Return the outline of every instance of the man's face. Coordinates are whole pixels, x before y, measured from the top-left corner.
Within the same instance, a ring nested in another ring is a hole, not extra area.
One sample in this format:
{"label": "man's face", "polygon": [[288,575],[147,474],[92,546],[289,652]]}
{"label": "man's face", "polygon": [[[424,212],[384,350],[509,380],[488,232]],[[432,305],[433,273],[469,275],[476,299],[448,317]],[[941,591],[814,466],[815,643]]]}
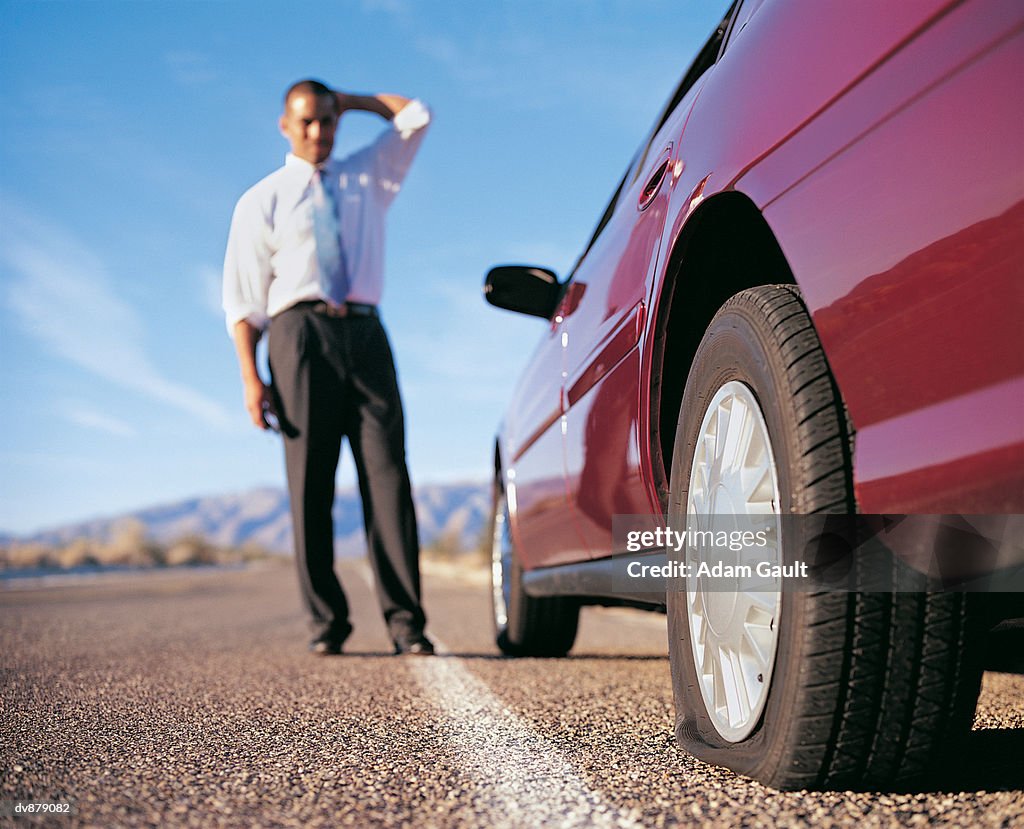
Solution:
{"label": "man's face", "polygon": [[319,96],[310,93],[300,92],[295,94],[286,102],[285,111],[279,123],[282,134],[289,140],[294,155],[313,164],[318,164],[329,158],[333,147],[338,120],[336,109],[336,102],[333,97]]}

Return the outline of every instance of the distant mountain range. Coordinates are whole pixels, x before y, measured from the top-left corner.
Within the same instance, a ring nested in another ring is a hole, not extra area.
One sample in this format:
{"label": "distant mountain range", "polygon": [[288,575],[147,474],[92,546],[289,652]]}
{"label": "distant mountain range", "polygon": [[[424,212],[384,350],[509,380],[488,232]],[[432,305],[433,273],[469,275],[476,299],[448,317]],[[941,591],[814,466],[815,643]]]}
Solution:
{"label": "distant mountain range", "polygon": [[[288,553],[292,550],[291,520],[287,492],[283,489],[267,487],[234,494],[196,498],[119,515],[58,527],[26,536],[0,535],[0,543],[33,541],[58,546],[78,537],[109,541],[117,526],[126,519],[140,520],[154,540],[168,542],[189,534],[201,535],[217,545],[234,546],[253,541],[275,552]],[[413,489],[421,542],[426,547],[442,538],[458,542],[454,545],[468,551],[476,548],[490,509],[490,486],[486,484],[424,484]],[[336,549],[339,555],[361,555],[365,548],[361,502],[357,490],[344,490],[337,493],[333,513],[335,527]]]}

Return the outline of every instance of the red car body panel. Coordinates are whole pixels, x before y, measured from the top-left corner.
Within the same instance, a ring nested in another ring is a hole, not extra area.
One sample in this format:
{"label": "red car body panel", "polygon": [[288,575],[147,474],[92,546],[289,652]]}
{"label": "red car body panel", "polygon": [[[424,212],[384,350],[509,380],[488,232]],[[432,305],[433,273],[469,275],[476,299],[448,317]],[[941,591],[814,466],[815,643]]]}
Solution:
{"label": "red car body panel", "polygon": [[[830,3],[767,0],[728,41],[722,56],[689,91],[647,144],[647,153],[627,175],[611,218],[577,265],[561,306],[519,385],[498,438],[517,547],[527,569],[611,554],[611,515],[660,511],[652,452],[651,393],[659,303],[669,274],[668,259],[693,217],[721,193],[742,193],[758,208],[771,229],[803,293],[856,430],[854,481],[860,510],[871,513],[1024,513],[1024,105],[1017,86],[1024,75],[1024,5],[986,2]],[[684,264],[675,289],[686,296],[688,274]]]}

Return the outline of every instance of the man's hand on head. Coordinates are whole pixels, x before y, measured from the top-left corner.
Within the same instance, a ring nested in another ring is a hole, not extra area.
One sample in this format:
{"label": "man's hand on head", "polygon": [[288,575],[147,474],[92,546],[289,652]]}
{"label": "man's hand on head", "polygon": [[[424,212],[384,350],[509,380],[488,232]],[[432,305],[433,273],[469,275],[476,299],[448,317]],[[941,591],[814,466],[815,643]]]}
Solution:
{"label": "man's hand on head", "polygon": [[332,90],[336,99],[339,117],[345,112],[355,110],[364,111],[374,113],[385,119],[390,120],[411,100],[403,96],[387,93],[381,93],[374,95],[361,95],[343,92],[339,90]]}
{"label": "man's hand on head", "polygon": [[348,110],[355,108],[353,105],[353,100],[354,96],[339,90],[332,90],[335,96],[337,110],[339,117]]}

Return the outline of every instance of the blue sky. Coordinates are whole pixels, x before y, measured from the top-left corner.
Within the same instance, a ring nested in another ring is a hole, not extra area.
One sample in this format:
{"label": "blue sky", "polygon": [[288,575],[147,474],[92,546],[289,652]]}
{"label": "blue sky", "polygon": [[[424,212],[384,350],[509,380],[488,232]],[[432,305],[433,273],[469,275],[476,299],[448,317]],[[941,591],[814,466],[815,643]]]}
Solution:
{"label": "blue sky", "polygon": [[[405,399],[409,460],[414,483],[486,479],[494,430],[516,377],[543,331],[543,322],[492,309],[481,301],[481,278],[492,263],[530,262],[567,274],[626,164],[683,71],[728,4],[723,0],[625,2],[368,0],[342,3],[97,2],[0,2],[0,350],[0,376],[6,401],[0,440],[0,530],[22,532],[192,496],[235,491],[284,481],[278,439],[252,428],[243,409],[236,362],[219,307],[220,270],[231,209],[242,191],[280,164],[287,146],[276,127],[282,90],[295,79],[311,75],[350,92],[388,91],[422,98],[434,109],[435,122],[390,217],[383,316],[393,342]],[[377,133],[383,122],[361,113],[343,120],[335,153],[343,155]],[[339,470],[339,486],[355,481],[347,454]]]}

